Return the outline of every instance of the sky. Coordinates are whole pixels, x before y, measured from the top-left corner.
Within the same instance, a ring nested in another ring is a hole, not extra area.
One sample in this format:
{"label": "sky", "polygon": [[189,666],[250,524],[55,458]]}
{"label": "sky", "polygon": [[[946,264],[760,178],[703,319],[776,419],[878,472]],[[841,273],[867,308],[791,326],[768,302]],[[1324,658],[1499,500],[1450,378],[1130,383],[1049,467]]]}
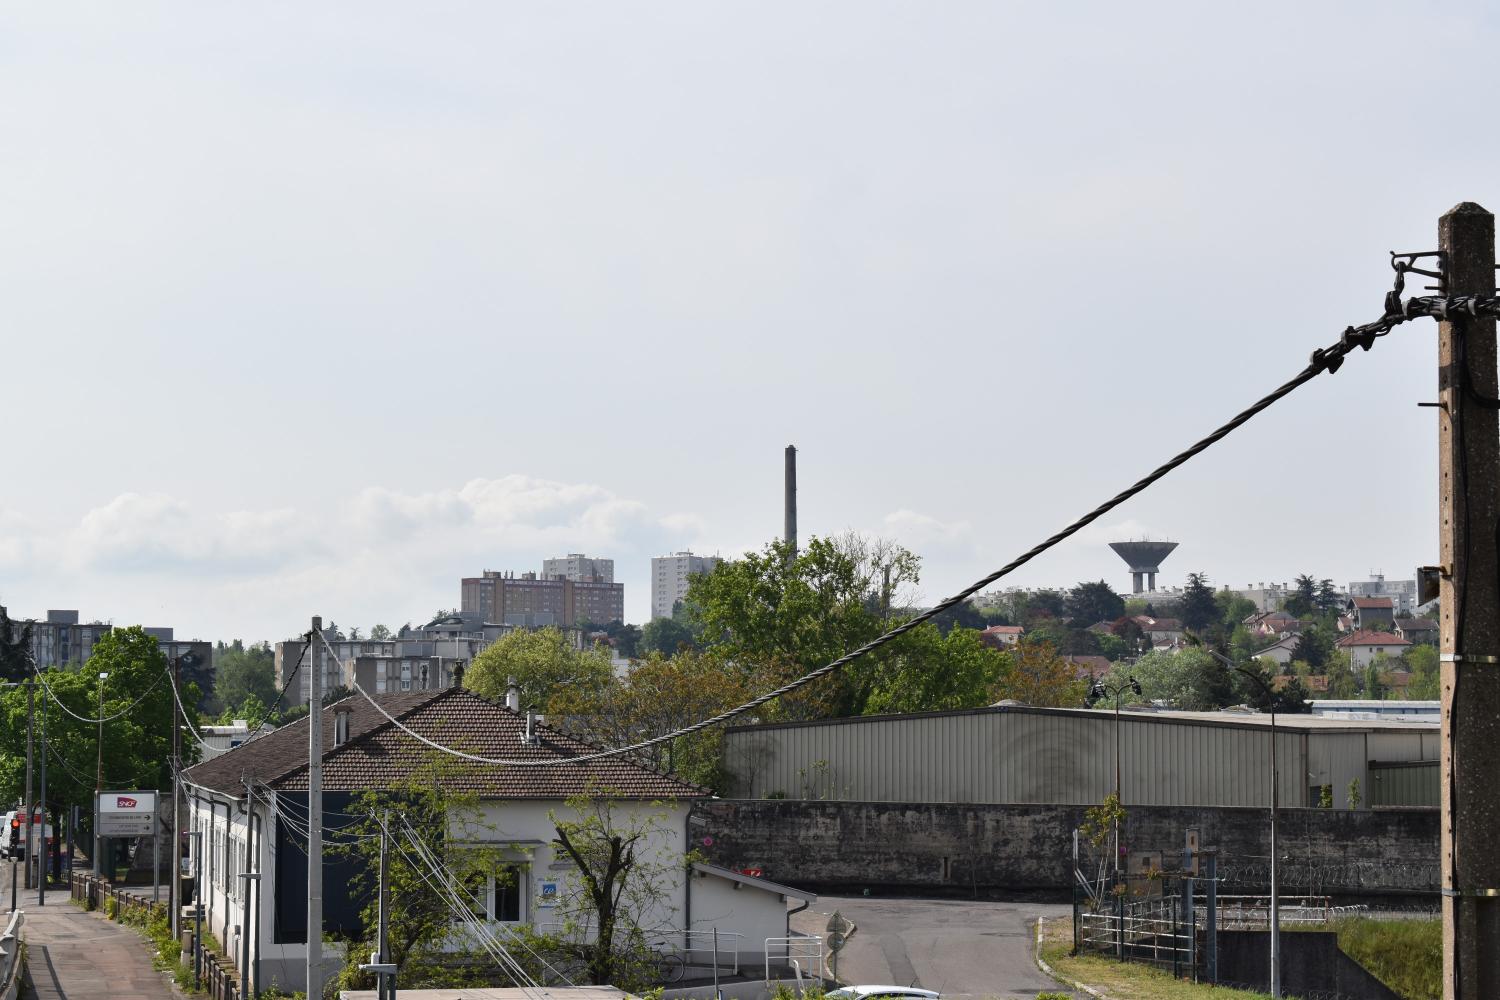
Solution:
{"label": "sky", "polygon": [[[1392,250],[1435,249],[1437,217],[1461,200],[1500,206],[1493,54],[1500,42],[1493,6],[1388,4],[680,3],[362,3],[15,4],[0,12],[0,401],[8,463],[0,484],[0,601],[22,618],[75,607],[87,618],[174,626],[181,638],[276,640],[302,631],[313,613],[344,626],[415,621],[459,602],[459,578],[489,569],[525,571],[568,551],[614,558],[631,621],[649,616],[649,558],[677,550],[736,555],[780,534],[783,447],[798,445],[802,534],[855,531],[897,539],[923,557],[920,596],[931,603],[1006,562],[1300,370],[1312,350],[1380,314]],[[1022,587],[1130,580],[1106,542],[1145,535],[1178,541],[1159,582],[1179,586],[1189,571],[1235,587],[1308,573],[1343,583],[1437,561],[1437,429],[1435,324],[1406,326],[1281,403],[1196,461],[1008,579]]]}

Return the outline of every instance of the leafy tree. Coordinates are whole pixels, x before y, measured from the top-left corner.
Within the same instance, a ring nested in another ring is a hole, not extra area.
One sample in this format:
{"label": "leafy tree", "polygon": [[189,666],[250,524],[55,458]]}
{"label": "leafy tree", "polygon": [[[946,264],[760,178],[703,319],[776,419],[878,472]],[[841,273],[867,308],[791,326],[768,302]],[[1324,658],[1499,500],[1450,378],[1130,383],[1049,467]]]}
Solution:
{"label": "leafy tree", "polygon": [[[1280,691],[1275,689],[1276,671],[1264,661],[1256,660],[1236,669],[1231,675],[1234,698],[1239,702],[1265,712],[1273,710],[1279,713],[1302,713],[1310,710],[1307,700],[1307,692],[1299,677],[1292,677]],[[1259,679],[1259,684],[1245,676],[1239,670],[1249,670]]]}
{"label": "leafy tree", "polygon": [[1029,592],[1026,596],[1024,612],[1021,616],[1022,623],[1029,628],[1035,623],[1048,618],[1064,618],[1067,613],[1067,598],[1062,592],[1046,589]]}
{"label": "leafy tree", "polygon": [[991,694],[993,701],[1010,700],[1033,706],[1056,707],[1077,707],[1082,705],[1088,686],[1084,680],[1078,678],[1076,669],[1060,657],[1049,643],[1023,639],[1008,654],[1011,668],[1005,672]]}
{"label": "leafy tree", "polygon": [[1437,700],[1440,696],[1440,679],[1438,651],[1434,646],[1427,644],[1418,644],[1407,648],[1401,656],[1412,676],[1408,689],[1408,697],[1419,700]]}
{"label": "leafy tree", "polygon": [[32,629],[30,623],[16,623],[9,616],[5,607],[0,605],[0,680],[9,681],[23,680],[32,673],[32,655],[31,651]]}
{"label": "leafy tree", "polygon": [[971,601],[964,601],[952,608],[937,615],[930,621],[946,635],[955,627],[976,630],[980,630],[1006,617],[1004,614],[990,609],[981,609]]}
{"label": "leafy tree", "polygon": [[[79,721],[53,704],[54,698],[81,718],[99,718],[100,671],[110,674],[103,684],[103,716],[119,716],[103,723],[102,777],[106,788],[171,788],[170,760],[175,713],[166,660],[155,639],[138,626],[115,629],[99,639],[85,668],[44,670],[35,690],[37,716],[46,715],[49,761],[47,806],[58,825],[68,805],[90,806],[94,794],[99,725]],[[25,688],[0,689],[0,801],[15,802],[21,798],[25,773],[27,700]],[[193,725],[198,723],[196,708],[199,695],[195,685],[186,682],[182,695]],[[184,739],[182,749],[186,764],[196,760],[196,743]]]}
{"label": "leafy tree", "polygon": [[1311,667],[1316,668],[1326,663],[1333,649],[1333,640],[1326,632],[1317,626],[1312,626],[1300,634],[1293,649],[1293,658],[1304,661]]}
{"label": "leafy tree", "polygon": [[[738,560],[720,563],[712,573],[692,578],[688,596],[703,627],[701,642],[739,668],[779,684],[819,667],[874,638],[895,623],[899,588],[918,579],[918,559],[908,551],[888,543],[873,543],[848,535],[835,539],[813,537],[796,555],[780,540]],[[893,652],[885,648],[863,661],[859,670],[841,672],[780,702],[771,710],[784,716],[821,717],[861,714],[868,699],[882,659]]]}
{"label": "leafy tree", "polygon": [[639,647],[643,629],[635,625],[627,624],[617,620],[600,626],[590,622],[583,622],[581,628],[586,632],[602,632],[606,635],[613,650],[622,658],[633,659],[640,655]]}
{"label": "leafy tree", "polygon": [[382,624],[376,624],[370,629],[369,636],[369,641],[386,641],[392,639],[392,634],[390,629]]}
{"label": "leafy tree", "polygon": [[991,691],[1014,668],[1012,655],[985,645],[976,629],[954,628],[945,636],[932,623],[925,623],[894,642],[894,653],[880,663],[878,677],[865,706],[866,713],[904,713],[981,707],[991,702]]}
{"label": "leafy tree", "polygon": [[674,618],[657,618],[647,623],[640,631],[638,652],[671,655],[682,649],[694,650],[698,648],[693,629],[688,625]]}
{"label": "leafy tree", "polygon": [[534,631],[517,629],[505,635],[477,656],[464,676],[465,686],[479,695],[499,701],[505,699],[509,678],[514,677],[520,688],[522,706],[537,705],[550,712],[549,703],[554,696],[566,691],[598,692],[610,682],[612,674],[608,652],[597,648],[580,650],[555,626]]}
{"label": "leafy tree", "polygon": [[569,799],[566,812],[549,814],[557,834],[553,845],[577,870],[561,886],[558,907],[566,931],[592,931],[593,940],[583,948],[591,983],[635,986],[650,966],[649,936],[660,929],[641,924],[650,914],[664,912],[671,893],[686,875],[685,867],[697,858],[691,851],[685,859],[657,845],[671,842],[665,811],[651,815],[623,809],[603,791]]}
{"label": "leafy tree", "polygon": [[362,638],[360,629],[357,625],[349,629],[348,638],[352,641],[358,641]]}
{"label": "leafy tree", "polygon": [[1374,659],[1365,669],[1363,673],[1363,693],[1365,698],[1373,700],[1380,700],[1385,698],[1387,694],[1387,689],[1381,678],[1382,671],[1388,669],[1390,664],[1383,654]]}
{"label": "leafy tree", "polygon": [[1151,701],[1161,701],[1185,711],[1206,711],[1216,709],[1232,703],[1234,699],[1233,687],[1227,669],[1202,647],[1189,647],[1176,652],[1153,651],[1142,656],[1134,665],[1127,668],[1120,666],[1111,672],[1109,684],[1123,683],[1126,674],[1133,675],[1141,685],[1144,698]]}
{"label": "leafy tree", "polygon": [[1185,627],[1196,631],[1201,630],[1216,622],[1219,617],[1219,608],[1215,600],[1215,595],[1203,573],[1190,573],[1178,604],[1178,613]]}
{"label": "leafy tree", "polygon": [[1349,699],[1358,698],[1361,693],[1361,687],[1360,680],[1346,664],[1341,669],[1330,662],[1326,671],[1328,682],[1327,697],[1334,699]]}
{"label": "leafy tree", "polygon": [[1071,627],[1066,620],[1047,618],[1038,621],[1027,633],[1028,637],[1036,641],[1049,643],[1054,646],[1060,655],[1096,655],[1101,652],[1098,636],[1084,628]]}
{"label": "leafy tree", "polygon": [[1084,628],[1101,621],[1114,621],[1124,615],[1124,599],[1103,580],[1095,582],[1082,582],[1068,592],[1066,599],[1067,613],[1076,627]]}
{"label": "leafy tree", "polygon": [[1339,611],[1342,602],[1331,579],[1325,578],[1319,582],[1318,590],[1316,598],[1316,609],[1320,615],[1330,615],[1335,614]]}
{"label": "leafy tree", "polygon": [[[743,679],[710,656],[683,650],[670,658],[654,651],[633,665],[625,678],[613,679],[598,688],[577,687],[560,689],[548,702],[552,720],[586,740],[615,748],[671,732],[747,701],[750,693]],[[722,729],[715,728],[656,747],[645,763],[706,787],[718,789],[724,784],[720,751]]]}
{"label": "leafy tree", "polygon": [[1215,601],[1219,611],[1219,620],[1226,633],[1232,633],[1238,628],[1243,627],[1244,620],[1255,613],[1257,608],[1254,602],[1232,591],[1222,590],[1215,593]]}
{"label": "leafy tree", "polygon": [[1294,584],[1294,593],[1288,597],[1284,603],[1284,610],[1300,618],[1310,616],[1317,607],[1318,589],[1318,583],[1311,575],[1303,574],[1296,577]]}
{"label": "leafy tree", "polygon": [[215,696],[229,718],[248,716],[234,714],[253,697],[263,710],[275,703],[278,691],[274,668],[274,653],[267,642],[246,646],[238,639],[228,645],[220,643],[215,652]]}

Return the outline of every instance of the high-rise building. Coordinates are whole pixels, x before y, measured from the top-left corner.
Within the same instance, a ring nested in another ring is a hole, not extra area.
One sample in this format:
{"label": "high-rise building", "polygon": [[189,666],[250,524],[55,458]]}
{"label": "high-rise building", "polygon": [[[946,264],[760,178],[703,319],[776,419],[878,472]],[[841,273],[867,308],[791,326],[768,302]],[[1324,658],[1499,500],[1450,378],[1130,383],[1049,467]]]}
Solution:
{"label": "high-rise building", "polygon": [[463,578],[461,585],[461,610],[467,614],[476,614],[482,622],[533,628],[550,626],[569,628],[586,623],[601,625],[623,620],[623,584],[594,580],[574,580],[564,576],[545,580],[533,572],[517,574],[486,570],[480,578]]}
{"label": "high-rise building", "polygon": [[651,577],[652,585],[651,618],[671,618],[675,604],[687,595],[690,578],[695,575],[711,573],[721,560],[716,556],[698,556],[689,551],[683,551],[652,559]]}
{"label": "high-rise building", "polygon": [[591,558],[581,554],[569,554],[563,557],[544,560],[542,576],[546,579],[564,578],[576,582],[592,582],[613,583],[614,564],[612,559],[598,558]]}

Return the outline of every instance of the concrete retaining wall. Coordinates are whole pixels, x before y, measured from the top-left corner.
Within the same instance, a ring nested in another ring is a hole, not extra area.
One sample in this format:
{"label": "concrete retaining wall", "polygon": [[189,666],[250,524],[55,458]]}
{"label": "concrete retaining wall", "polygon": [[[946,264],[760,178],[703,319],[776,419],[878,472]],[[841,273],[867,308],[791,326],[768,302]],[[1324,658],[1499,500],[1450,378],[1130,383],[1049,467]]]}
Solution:
{"label": "concrete retaining wall", "polygon": [[[690,821],[693,845],[706,853],[712,863],[731,868],[760,868],[774,882],[827,890],[893,889],[955,893],[1001,890],[1071,891],[1071,833],[1083,820],[1087,806],[922,804],[817,801],[718,799],[696,803]],[[1296,808],[1281,810],[1279,838],[1284,891],[1339,894],[1424,893],[1438,889],[1439,812],[1431,809],[1345,810]],[[1267,810],[1249,808],[1129,806],[1121,841],[1133,853],[1161,852],[1165,868],[1178,864],[1186,829],[1197,828],[1202,846],[1219,848],[1227,892],[1253,892],[1265,886],[1269,854],[1269,827]]]}

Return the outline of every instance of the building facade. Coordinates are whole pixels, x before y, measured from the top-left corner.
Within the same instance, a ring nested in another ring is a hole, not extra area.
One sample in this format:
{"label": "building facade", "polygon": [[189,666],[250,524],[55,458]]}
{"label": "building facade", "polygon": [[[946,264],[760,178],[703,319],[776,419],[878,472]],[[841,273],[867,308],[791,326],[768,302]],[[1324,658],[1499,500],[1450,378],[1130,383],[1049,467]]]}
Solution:
{"label": "building facade", "polygon": [[697,556],[689,550],[651,559],[651,573],[652,587],[651,610],[652,619],[672,617],[674,606],[686,597],[691,578],[696,575],[711,573],[721,560],[716,556]]}
{"label": "building facade", "polygon": [[546,579],[564,578],[576,582],[591,582],[614,583],[614,564],[612,559],[594,558],[579,554],[569,554],[563,557],[544,560],[542,576]]}
{"label": "building facade", "polygon": [[1416,580],[1387,580],[1383,574],[1374,574],[1369,580],[1349,583],[1347,591],[1349,597],[1391,597],[1394,615],[1404,617],[1412,616],[1416,604],[1417,588]]}
{"label": "building facade", "polygon": [[601,581],[577,581],[564,577],[547,579],[531,571],[519,574],[487,570],[480,576],[461,580],[461,612],[476,617],[479,621],[516,627],[537,628],[549,626],[572,628],[586,623],[604,625],[623,620],[623,584]]}

